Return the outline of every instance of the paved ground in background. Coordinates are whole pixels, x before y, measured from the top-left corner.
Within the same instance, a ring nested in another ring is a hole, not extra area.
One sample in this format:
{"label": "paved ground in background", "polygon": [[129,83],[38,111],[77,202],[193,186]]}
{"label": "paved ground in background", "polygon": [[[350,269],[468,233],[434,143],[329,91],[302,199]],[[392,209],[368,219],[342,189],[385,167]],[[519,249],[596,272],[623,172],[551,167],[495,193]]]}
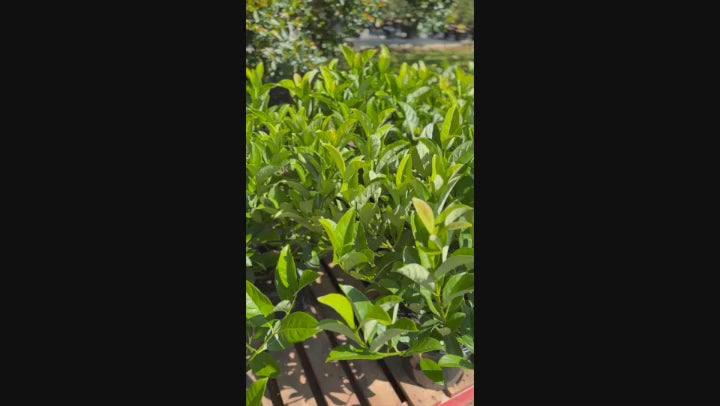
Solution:
{"label": "paved ground in background", "polygon": [[365,48],[376,47],[381,45],[385,45],[389,48],[400,47],[417,47],[446,48],[460,47],[474,44],[475,43],[471,40],[458,41],[428,38],[413,38],[409,39],[395,38],[382,39],[378,38],[372,38],[366,39],[354,38],[348,40],[353,43],[355,48]]}

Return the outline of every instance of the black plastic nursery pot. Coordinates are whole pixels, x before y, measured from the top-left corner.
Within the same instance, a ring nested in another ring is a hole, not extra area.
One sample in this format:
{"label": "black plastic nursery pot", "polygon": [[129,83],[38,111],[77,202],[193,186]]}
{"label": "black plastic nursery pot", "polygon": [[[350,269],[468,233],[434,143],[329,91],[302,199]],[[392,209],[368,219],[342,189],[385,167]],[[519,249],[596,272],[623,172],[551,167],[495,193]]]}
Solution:
{"label": "black plastic nursery pot", "polygon": [[[421,356],[416,354],[410,357],[403,357],[403,367],[410,378],[418,385],[429,389],[438,390],[442,390],[453,386],[459,382],[463,376],[463,368],[442,368],[444,379],[444,385],[439,385],[432,381],[422,370],[420,366]],[[404,317],[409,318],[418,325],[420,322],[411,310],[401,304],[398,311],[398,317]],[[421,354],[423,358],[438,362],[441,357],[446,354],[444,351],[435,351]],[[405,343],[400,343],[397,349],[406,350],[409,348]],[[463,349],[464,353],[467,357],[470,353]]]}
{"label": "black plastic nursery pot", "polygon": [[[418,385],[428,389],[441,390],[454,386],[463,378],[463,372],[462,368],[442,368],[444,379],[444,385],[442,386],[432,381],[422,370],[420,366],[421,359],[420,355],[416,354],[412,356],[403,358],[403,366],[406,372],[414,381]],[[446,353],[442,351],[423,353],[422,357],[436,362]]]}

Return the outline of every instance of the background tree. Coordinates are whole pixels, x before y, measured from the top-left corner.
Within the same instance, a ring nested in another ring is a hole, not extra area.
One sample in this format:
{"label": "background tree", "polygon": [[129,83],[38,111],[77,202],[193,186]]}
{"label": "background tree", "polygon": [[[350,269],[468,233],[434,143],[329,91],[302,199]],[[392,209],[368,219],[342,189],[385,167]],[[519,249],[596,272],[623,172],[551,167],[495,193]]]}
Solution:
{"label": "background tree", "polygon": [[362,29],[376,21],[388,0],[248,0],[246,4],[246,33],[247,37],[246,62],[248,66],[256,66],[263,61],[269,81],[289,77],[296,73],[304,73],[326,62],[331,58],[339,57],[338,45],[346,38],[357,37]]}

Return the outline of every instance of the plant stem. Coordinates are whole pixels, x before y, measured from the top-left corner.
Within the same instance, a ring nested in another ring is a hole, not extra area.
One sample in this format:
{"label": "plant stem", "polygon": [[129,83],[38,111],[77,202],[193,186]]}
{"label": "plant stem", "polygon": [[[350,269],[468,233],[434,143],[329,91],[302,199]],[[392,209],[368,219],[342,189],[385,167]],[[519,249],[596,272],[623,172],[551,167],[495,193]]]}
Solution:
{"label": "plant stem", "polygon": [[[249,362],[253,360],[256,356],[265,350],[265,348],[269,342],[277,333],[277,331],[271,328],[271,332],[268,336],[263,343],[251,357],[248,361]],[[294,295],[292,303],[290,307],[290,311],[285,315],[281,321],[285,319],[292,311],[292,310],[295,306],[296,301],[297,299],[297,295]]]}

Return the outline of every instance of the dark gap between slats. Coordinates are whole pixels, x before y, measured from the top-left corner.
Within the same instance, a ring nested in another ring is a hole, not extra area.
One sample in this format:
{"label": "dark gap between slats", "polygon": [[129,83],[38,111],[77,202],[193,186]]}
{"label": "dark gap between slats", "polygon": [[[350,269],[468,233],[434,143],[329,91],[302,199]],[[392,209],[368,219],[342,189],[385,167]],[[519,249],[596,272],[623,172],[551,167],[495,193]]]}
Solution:
{"label": "dark gap between slats", "polygon": [[[398,383],[383,360],[381,359],[377,361],[380,366],[388,381],[391,385],[399,398],[400,402],[405,402],[410,403],[408,399]],[[339,284],[330,269],[325,260],[320,260],[321,264],[336,290],[341,294],[344,294],[342,290],[340,289]],[[359,326],[359,321],[356,316],[355,321]]]}
{"label": "dark gap between slats", "polygon": [[302,343],[296,343],[294,345],[307,379],[312,391],[319,406],[328,406],[328,405],[320,388],[313,370],[310,364],[309,360]]}
{"label": "dark gap between slats", "polygon": [[267,393],[269,397],[272,402],[273,406],[284,406],[277,381],[276,379],[269,379],[267,387]]}

